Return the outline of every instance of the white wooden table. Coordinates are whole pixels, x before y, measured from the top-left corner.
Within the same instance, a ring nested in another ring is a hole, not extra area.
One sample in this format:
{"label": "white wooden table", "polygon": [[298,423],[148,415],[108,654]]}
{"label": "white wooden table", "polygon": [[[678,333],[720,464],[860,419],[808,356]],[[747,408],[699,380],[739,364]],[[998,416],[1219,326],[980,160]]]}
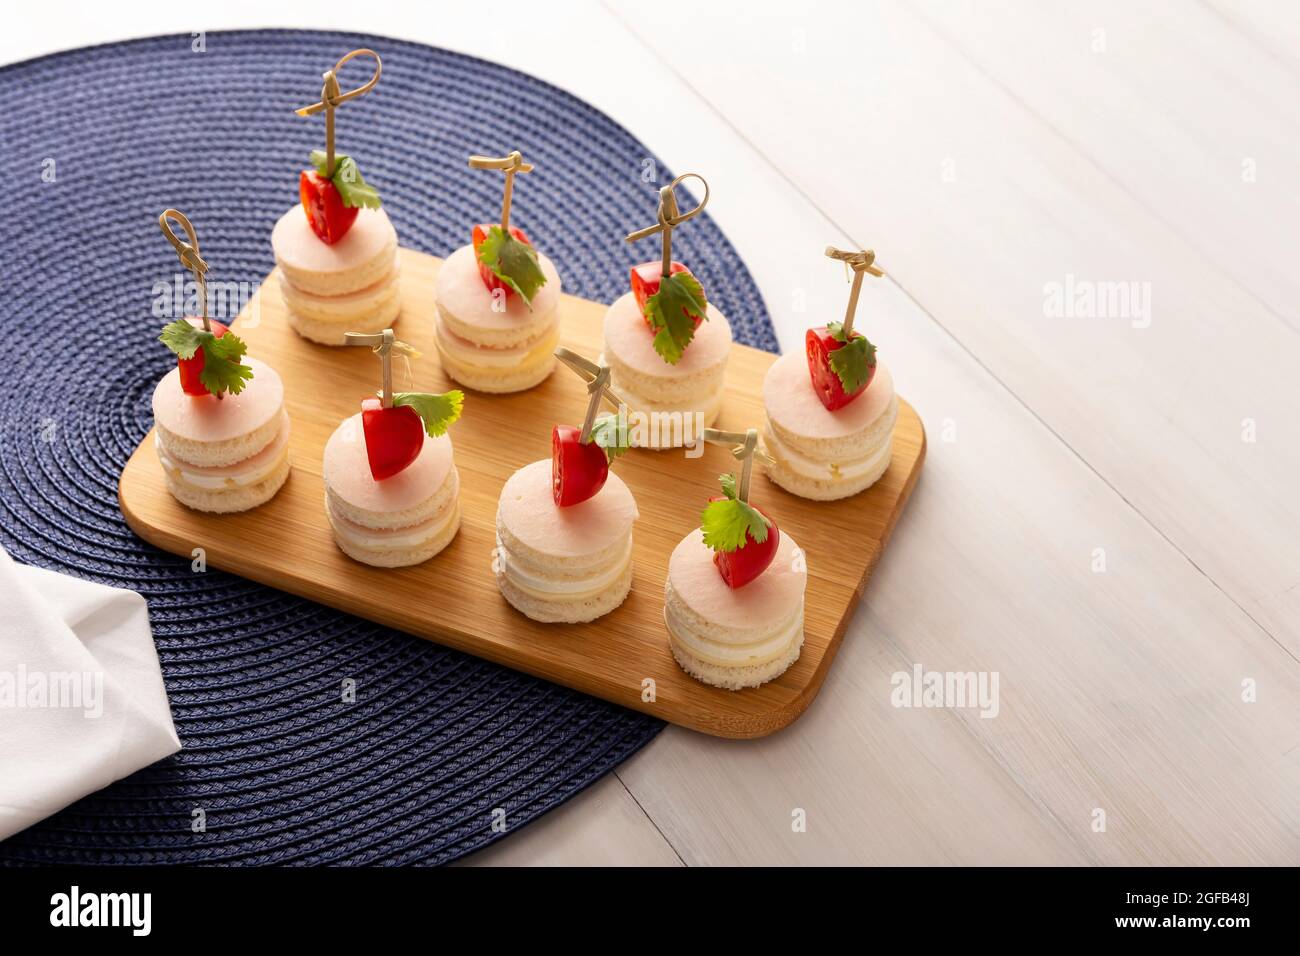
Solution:
{"label": "white wooden table", "polygon": [[[365,30],[441,45],[506,63],[566,87],[621,122],[676,169],[705,171],[715,191],[710,209],[758,279],[785,348],[799,348],[803,328],[839,316],[847,290],[824,245],[874,247],[891,278],[867,284],[859,317],[931,434],[926,470],[817,702],[795,726],[769,739],[730,743],[671,728],[610,777],[472,862],[505,864],[914,863],[1300,863],[1300,154],[1300,17],[1288,1],[1203,3],[821,4],[580,3],[561,16],[550,4],[495,1],[491,6],[366,3],[364,16],[310,2],[238,3],[198,12],[167,3],[19,5],[0,39],[0,61],[129,36],[227,27],[290,26]],[[998,716],[963,707],[893,707],[892,674],[923,670],[998,674]],[[1101,300],[1056,311],[1052,285]],[[1135,283],[1136,300],[1106,302],[1107,283]]]}

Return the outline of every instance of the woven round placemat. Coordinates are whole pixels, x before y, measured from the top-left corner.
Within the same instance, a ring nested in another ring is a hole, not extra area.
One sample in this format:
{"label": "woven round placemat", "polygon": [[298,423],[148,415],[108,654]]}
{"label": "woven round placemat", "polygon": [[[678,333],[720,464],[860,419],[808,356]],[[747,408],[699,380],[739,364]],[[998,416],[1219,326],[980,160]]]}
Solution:
{"label": "woven round placemat", "polygon": [[[446,256],[500,203],[501,177],[466,168],[466,154],[520,150],[538,169],[519,183],[512,216],[560,266],[566,291],[608,302],[625,291],[629,264],[656,254],[621,242],[622,234],[653,221],[656,189],[674,175],[611,119],[553,86],[504,67],[438,49],[373,36],[299,31],[207,33],[201,53],[187,34],[72,51],[0,69],[0,126],[8,183],[0,230],[0,542],[19,561],[142,592],[148,601],[163,672],[183,750],[0,844],[0,863],[382,864],[447,862],[504,835],[491,826],[500,807],[510,833],[596,780],[654,736],[663,724],[650,718],[223,573],[192,573],[190,562],[158,551],[130,533],[117,507],[116,477],[151,425],[150,392],[173,359],[155,340],[154,283],[171,279],[178,266],[154,219],[168,205],[193,219],[214,280],[257,283],[271,270],[270,227],[296,199],[297,174],[323,137],[323,121],[297,118],[292,111],[317,99],[321,73],[348,49],[369,45],[383,55],[384,75],[376,91],[339,109],[338,142],[379,188],[404,246]],[[774,334],[756,285],[724,236],[705,214],[674,235],[676,254],[690,263],[743,342],[776,350]],[[340,704],[340,681],[357,680],[357,703]],[[190,830],[195,808],[205,810],[206,832]]]}

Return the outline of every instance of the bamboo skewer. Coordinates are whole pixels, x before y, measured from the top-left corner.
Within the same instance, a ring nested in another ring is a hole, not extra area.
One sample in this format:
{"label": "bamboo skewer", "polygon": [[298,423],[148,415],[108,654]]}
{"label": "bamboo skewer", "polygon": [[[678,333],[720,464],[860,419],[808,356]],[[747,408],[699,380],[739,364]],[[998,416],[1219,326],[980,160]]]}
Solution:
{"label": "bamboo skewer", "polygon": [[351,346],[368,346],[380,357],[382,365],[382,408],[393,408],[392,368],[392,354],[395,352],[408,358],[418,357],[418,352],[406,343],[396,339],[394,331],[390,328],[376,333],[345,332],[345,344]]}
{"label": "bamboo skewer", "polygon": [[[323,74],[323,85],[320,101],[295,111],[298,116],[309,116],[324,111],[326,123],[326,161],[324,178],[329,179],[333,177],[335,162],[335,110],[338,105],[367,93],[376,85],[382,72],[382,61],[375,51],[365,48],[351,51],[339,60],[334,67]],[[375,60],[375,71],[371,78],[361,86],[344,93],[340,91],[337,74],[346,63],[358,56],[369,56]]]}
{"label": "bamboo skewer", "polygon": [[875,255],[874,250],[864,250],[857,252],[851,252],[827,246],[824,253],[828,257],[845,263],[846,271],[851,268],[853,272],[851,291],[842,328],[846,340],[851,337],[855,315],[864,275],[868,273],[878,277],[885,276],[884,271],[874,265]]}
{"label": "bamboo skewer", "polygon": [[520,151],[516,150],[504,157],[489,157],[474,155],[469,157],[468,165],[472,168],[502,170],[505,174],[505,180],[501,220],[502,231],[508,234],[512,202],[513,184],[516,173],[530,173],[536,166],[525,162]]}
{"label": "bamboo skewer", "polygon": [[705,428],[703,434],[704,440],[711,443],[730,446],[732,455],[742,462],[742,471],[737,490],[738,498],[748,504],[753,461],[757,459],[768,467],[775,463],[773,459],[758,448],[758,428],[750,428],[744,432],[723,431],[715,428]]}
{"label": "bamboo skewer", "polygon": [[609,386],[610,368],[593,362],[564,347],[558,347],[554,354],[567,366],[585,380],[589,398],[588,404],[579,439],[584,443],[589,441],[599,407],[602,398],[610,403],[620,415],[626,407],[626,402]]}
{"label": "bamboo skewer", "polygon": [[[687,173],[679,176],[659,190],[659,199],[656,223],[627,235],[624,241],[633,242],[660,232],[662,237],[661,255],[661,275],[665,277],[670,276],[671,262],[671,231],[678,225],[698,215],[705,207],[709,199],[709,187],[707,181],[699,174]],[[680,213],[675,194],[675,187],[691,177],[698,180],[704,185],[704,196],[697,206],[685,213]]]}
{"label": "bamboo skewer", "polygon": [[[200,257],[199,245],[195,230],[188,218],[177,209],[168,208],[159,215],[158,222],[163,233],[175,249],[182,264],[193,273],[198,289],[203,326],[205,331],[212,332],[208,309],[205,275],[209,265]],[[180,222],[188,240],[183,240],[172,230],[169,219],[175,219]]]}
{"label": "bamboo skewer", "polygon": [[[189,219],[177,209],[168,208],[159,215],[158,222],[162,232],[175,249],[182,264],[193,273],[196,282],[200,304],[201,318],[205,332],[212,333],[211,321],[208,312],[208,300],[205,276],[209,265],[201,258],[196,232]],[[174,219],[181,223],[188,241],[180,239],[171,227],[169,219]],[[217,401],[223,400],[225,395],[221,392],[216,392]]]}
{"label": "bamboo skewer", "polygon": [[583,424],[580,433],[580,442],[585,443],[591,439],[591,433],[603,396],[603,391],[609,381],[610,367],[601,365],[594,379],[587,383],[587,389],[589,397]]}

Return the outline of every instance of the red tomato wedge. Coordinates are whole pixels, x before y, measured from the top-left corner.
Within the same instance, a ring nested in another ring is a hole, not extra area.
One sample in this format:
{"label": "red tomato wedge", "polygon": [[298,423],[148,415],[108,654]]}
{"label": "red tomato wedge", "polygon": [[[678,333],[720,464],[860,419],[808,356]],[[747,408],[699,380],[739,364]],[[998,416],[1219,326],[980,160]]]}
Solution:
{"label": "red tomato wedge", "polygon": [[[761,575],[773,561],[778,547],[780,536],[776,523],[759,507],[759,512],[768,518],[769,525],[766,539],[759,544],[747,530],[745,544],[730,552],[714,551],[714,562],[725,582],[733,589],[741,588]],[[723,500],[718,496],[710,500]]]}
{"label": "red tomato wedge", "polygon": [[334,183],[314,171],[303,171],[300,176],[300,198],[310,226],[319,238],[330,246],[341,240],[351,227],[359,212],[359,207],[346,207]]}
{"label": "red tomato wedge", "polygon": [[[839,377],[830,364],[831,353],[846,345],[833,337],[825,326],[807,330],[806,336],[806,349],[807,361],[814,390],[822,403],[828,410],[835,411],[847,405],[863,393],[874,376],[875,365],[870,366],[866,379],[859,388],[852,392],[846,392]],[[853,337],[858,337],[859,333],[853,333]]]}
{"label": "red tomato wedge", "polygon": [[604,448],[594,441],[582,443],[580,428],[558,425],[552,429],[552,487],[554,501],[558,507],[568,507],[592,498],[603,488],[608,476],[608,456]]}
{"label": "red tomato wedge", "polygon": [[384,408],[379,398],[371,397],[362,400],[362,422],[368,460],[372,476],[377,482],[392,477],[407,468],[420,455],[425,435],[424,425],[418,413],[410,406]]}
{"label": "red tomato wedge", "polygon": [[[654,329],[646,315],[646,300],[659,292],[662,275],[662,262],[657,260],[636,265],[631,271],[631,289],[636,299],[638,307],[648,326]],[[670,264],[670,274],[690,273],[689,269],[682,263],[673,260]],[[692,316],[693,327],[697,329],[703,320],[703,316]]]}
{"label": "red tomato wedge", "polygon": [[[177,357],[181,386],[185,394],[193,396],[205,396],[211,394],[201,381],[200,377],[206,365],[206,355],[201,347],[190,360]],[[223,324],[214,320],[209,320],[215,338],[221,338],[229,329]],[[189,317],[188,322],[197,328],[202,328],[202,319]]]}

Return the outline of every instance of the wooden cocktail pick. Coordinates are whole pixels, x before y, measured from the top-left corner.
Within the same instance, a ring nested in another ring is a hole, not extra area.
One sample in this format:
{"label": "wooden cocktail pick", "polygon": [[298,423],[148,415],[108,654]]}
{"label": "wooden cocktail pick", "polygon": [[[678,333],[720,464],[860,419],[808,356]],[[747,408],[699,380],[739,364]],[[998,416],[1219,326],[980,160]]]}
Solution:
{"label": "wooden cocktail pick", "polygon": [[419,353],[411,346],[396,339],[393,329],[389,328],[377,333],[368,333],[346,332],[344,344],[352,346],[368,346],[381,357],[382,369],[382,408],[393,408],[392,367],[392,356],[394,352],[408,358],[418,357]]}
{"label": "wooden cocktail pick", "polygon": [[704,441],[716,444],[730,446],[732,455],[742,462],[742,471],[737,490],[738,499],[748,504],[750,482],[753,461],[757,459],[762,463],[769,466],[774,464],[774,460],[758,448],[758,428],[750,428],[744,432],[732,432],[711,428],[705,428],[703,433]]}
{"label": "wooden cocktail pick", "polygon": [[617,410],[626,406],[625,402],[608,384],[610,373],[609,367],[595,363],[562,346],[555,350],[556,357],[581,377],[586,384],[589,396],[589,401],[581,433],[581,440],[585,443],[590,440],[591,431],[602,398]]}
{"label": "wooden cocktail pick", "polygon": [[[168,208],[159,215],[158,222],[164,235],[174,247],[182,264],[193,273],[197,285],[201,307],[201,317],[205,331],[212,332],[208,311],[205,277],[208,266],[199,254],[199,245],[195,230],[188,218],[177,209]],[[169,219],[174,219],[180,222],[188,240],[181,239],[171,227]]]}
{"label": "wooden cocktail pick", "polygon": [[[335,155],[335,121],[334,112],[339,104],[368,93],[379,81],[382,70],[382,62],[378,54],[373,50],[362,48],[350,52],[344,56],[329,70],[322,75],[324,81],[320,101],[295,111],[298,116],[309,116],[324,111],[326,118],[326,162],[323,178],[329,179],[334,175]],[[358,56],[369,56],[375,60],[375,70],[373,76],[361,86],[344,93],[340,91],[337,74],[347,62]]]}
{"label": "wooden cocktail pick", "polygon": [[853,269],[852,286],[843,324],[843,334],[846,340],[851,337],[854,319],[864,274],[868,273],[877,277],[885,276],[884,271],[874,265],[875,255],[874,250],[866,250],[851,252],[827,246],[824,253],[828,257],[845,263],[846,270]]}
{"label": "wooden cocktail pick", "polygon": [[[168,208],[159,215],[158,222],[162,232],[175,249],[181,262],[194,276],[197,287],[203,326],[206,332],[212,333],[211,321],[208,314],[208,300],[205,277],[208,266],[200,255],[198,239],[194,228],[188,218],[177,209]],[[171,218],[180,222],[188,241],[181,239],[172,228],[170,222]],[[217,401],[223,400],[224,396],[222,392],[216,392]]]}
{"label": "wooden cocktail pick", "polygon": [[529,173],[535,168],[533,164],[524,162],[521,152],[515,149],[508,156],[495,158],[475,155],[469,156],[468,165],[472,168],[502,170],[505,174],[505,181],[500,226],[508,236],[514,177],[518,173]]}
{"label": "wooden cocktail pick", "polygon": [[[705,207],[709,198],[709,187],[707,181],[699,174],[687,173],[679,176],[670,183],[662,187],[659,192],[658,218],[655,224],[627,235],[624,241],[633,242],[656,233],[662,233],[662,275],[666,277],[671,273],[671,236],[673,228],[699,214]],[[690,178],[698,179],[704,185],[704,197],[695,208],[685,213],[680,213],[674,190],[677,185]]]}

